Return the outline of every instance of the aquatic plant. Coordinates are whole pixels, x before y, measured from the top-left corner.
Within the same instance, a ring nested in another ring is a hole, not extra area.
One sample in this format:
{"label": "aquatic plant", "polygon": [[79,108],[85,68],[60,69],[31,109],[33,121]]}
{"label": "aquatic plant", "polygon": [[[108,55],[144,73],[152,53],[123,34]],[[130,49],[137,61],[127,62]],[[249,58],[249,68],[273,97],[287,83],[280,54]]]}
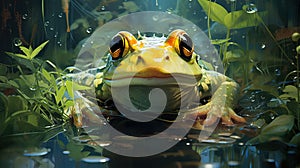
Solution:
{"label": "aquatic plant", "polygon": [[[251,69],[255,64],[252,62],[250,60],[251,53],[246,51],[241,45],[235,42],[231,41],[231,30],[236,29],[240,29],[247,28],[259,25],[263,19],[259,16],[265,14],[262,12],[258,15],[257,8],[252,4],[247,4],[243,6],[243,9],[237,11],[233,6],[231,12],[228,12],[224,7],[217,3],[209,0],[198,0],[199,3],[208,16],[207,22],[208,32],[208,36],[211,40],[213,44],[219,46],[219,52],[221,55],[221,59],[223,60],[225,73],[228,73],[230,63],[233,64],[238,61],[238,67],[233,68],[238,70],[239,72],[243,72],[242,76],[244,77],[241,84],[243,88],[248,85],[248,81],[249,75]],[[211,20],[212,21],[216,22],[224,26],[227,30],[225,39],[214,39],[211,34],[210,25]]]}
{"label": "aquatic plant", "polygon": [[[290,75],[297,74],[297,80],[294,85],[283,86],[282,93],[278,91],[277,86],[267,85],[266,83],[274,79],[269,73],[269,67],[262,69],[258,66],[264,61],[268,61],[267,56],[263,55],[265,60],[259,60],[255,61],[255,59],[259,53],[256,49],[252,50],[246,49],[241,45],[235,42],[231,41],[231,29],[242,29],[262,25],[273,41],[289,63],[294,64],[290,57],[278,43],[274,36],[266,25],[261,17],[266,14],[263,12],[259,13],[254,4],[247,4],[242,7],[242,10],[235,10],[235,6],[231,7],[232,11],[228,12],[224,7],[217,3],[209,0],[197,0],[207,14],[208,20],[207,18],[208,35],[214,45],[219,46],[221,59],[223,60],[226,73],[230,73],[230,68],[233,67],[234,73],[229,75],[235,75],[239,72],[243,72],[243,79],[240,83],[243,89],[251,93],[250,97],[244,96],[242,102],[244,107],[248,109],[253,109],[249,115],[253,117],[252,125],[256,125],[256,123],[260,123],[261,133],[247,143],[252,145],[271,141],[275,139],[300,145],[300,134],[298,133],[300,129],[299,78],[299,54],[300,46],[296,47],[297,54],[296,58],[297,64],[297,69],[292,71],[286,75],[285,79],[282,83],[284,84]],[[210,22],[212,21],[216,22],[222,25],[227,29],[226,38],[224,39],[214,39],[211,34],[210,29]],[[297,33],[292,36],[293,41],[298,41],[300,37]],[[260,75],[252,75],[251,72],[253,68],[259,71]],[[276,60],[273,55],[272,67]],[[252,102],[259,102],[259,105],[256,104]],[[282,59],[278,59],[278,61],[282,61]],[[235,4],[235,1],[230,2]]]}
{"label": "aquatic plant", "polygon": [[[74,96],[73,91],[73,83],[71,79],[67,79],[63,77],[65,73],[58,68],[51,62],[47,60],[41,60],[36,57],[49,41],[46,41],[34,49],[30,46],[27,48],[23,46],[19,47],[23,54],[17,53],[5,52],[10,56],[15,59],[18,63],[17,67],[18,71],[13,74],[7,75],[9,72],[7,67],[5,76],[0,76],[0,84],[6,89],[0,92],[0,104],[5,114],[0,115],[0,136],[7,135],[12,135],[20,133],[37,132],[42,132],[64,123],[68,121],[69,115],[64,110],[73,105],[73,100]],[[64,97],[65,93],[68,93],[69,97],[68,99]],[[59,80],[61,84],[57,84]]]}

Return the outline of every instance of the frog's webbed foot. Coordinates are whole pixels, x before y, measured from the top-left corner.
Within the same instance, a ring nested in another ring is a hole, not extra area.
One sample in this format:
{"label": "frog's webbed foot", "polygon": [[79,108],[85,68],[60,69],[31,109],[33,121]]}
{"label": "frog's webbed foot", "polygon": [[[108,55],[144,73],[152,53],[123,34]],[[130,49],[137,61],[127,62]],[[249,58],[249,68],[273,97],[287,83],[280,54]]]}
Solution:
{"label": "frog's webbed foot", "polygon": [[73,124],[78,128],[80,128],[88,122],[88,124],[100,124],[105,122],[103,118],[104,117],[99,117],[102,112],[102,111],[101,107],[100,109],[96,102],[94,102],[84,97],[77,91],[76,94],[77,98],[74,101],[74,106],[72,106],[67,109],[69,112],[70,116],[73,120]]}
{"label": "frog's webbed foot", "polygon": [[244,118],[236,114],[232,108],[225,105],[215,104],[211,102],[210,102],[199,108],[199,109],[196,113],[197,117],[203,118],[202,117],[206,116],[206,118],[203,123],[203,125],[211,125],[217,122],[221,119],[222,123],[226,125],[232,125],[234,120],[235,122],[245,123],[246,121]]}

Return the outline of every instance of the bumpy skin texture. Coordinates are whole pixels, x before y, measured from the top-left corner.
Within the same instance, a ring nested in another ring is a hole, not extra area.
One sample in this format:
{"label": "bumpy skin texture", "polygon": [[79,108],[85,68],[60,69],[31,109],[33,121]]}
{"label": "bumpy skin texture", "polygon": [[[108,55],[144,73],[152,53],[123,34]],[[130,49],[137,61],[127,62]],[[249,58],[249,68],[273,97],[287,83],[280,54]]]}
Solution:
{"label": "bumpy skin texture", "polygon": [[[109,56],[108,54],[107,64],[104,68],[98,69],[92,69],[73,76],[74,80],[79,82],[86,81],[85,77],[88,76],[86,85],[92,85],[95,89],[96,96],[100,105],[100,110],[94,110],[95,103],[85,98],[78,92],[80,99],[76,100],[76,104],[81,110],[77,111],[73,109],[73,114],[74,122],[78,127],[82,126],[82,113],[93,122],[100,122],[99,117],[94,113],[119,114],[117,110],[114,106],[115,103],[121,104],[125,109],[135,111],[125,103],[128,98],[121,95],[113,98],[112,91],[112,85],[117,86],[119,92],[123,91],[127,82],[129,82],[133,89],[129,91],[131,101],[137,109],[147,109],[149,102],[147,102],[149,90],[156,88],[160,88],[166,93],[167,101],[164,112],[176,112],[183,101],[185,107],[190,108],[195,108],[194,112],[188,115],[200,118],[206,118],[202,124],[209,125],[216,123],[220,118],[223,124],[233,124],[233,120],[239,122],[245,122],[244,118],[237,115],[233,110],[238,94],[238,84],[231,79],[222,74],[212,71],[205,70],[198,65],[197,54],[193,52],[193,45],[191,40],[185,32],[181,30],[174,30],[167,38],[159,37],[145,37],[140,40],[135,39],[135,37],[127,32],[121,32],[113,38]],[[193,100],[199,100],[204,97],[211,97],[206,104],[202,104]],[[177,76],[183,79],[181,83],[174,82],[173,76]],[[180,89],[177,88],[180,84]]]}

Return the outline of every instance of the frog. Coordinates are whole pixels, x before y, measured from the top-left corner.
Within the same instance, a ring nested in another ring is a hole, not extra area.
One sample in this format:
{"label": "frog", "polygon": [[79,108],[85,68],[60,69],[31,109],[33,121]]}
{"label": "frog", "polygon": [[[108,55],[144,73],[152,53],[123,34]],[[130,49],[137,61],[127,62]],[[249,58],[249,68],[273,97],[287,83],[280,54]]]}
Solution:
{"label": "frog", "polygon": [[[239,85],[232,79],[221,73],[207,69],[201,62],[200,57],[194,50],[194,46],[193,41],[186,31],[180,29],[176,29],[167,36],[144,36],[140,35],[136,38],[134,35],[127,31],[121,31],[112,37],[109,47],[105,66],[79,74],[79,80],[82,80],[83,73],[88,74],[90,83],[96,96],[97,106],[101,108],[98,112],[107,116],[122,115],[120,111],[124,110],[129,111],[129,114],[137,115],[155,105],[154,109],[162,109],[162,114],[170,112],[175,116],[181,108],[190,109],[195,109],[190,115],[197,119],[201,118],[202,124],[208,126],[220,121],[221,124],[232,125],[235,123],[245,123],[246,121],[244,117],[238,115],[234,110],[239,91]],[[93,113],[83,113],[77,110],[73,115],[78,117],[73,117],[76,127],[82,127],[82,117],[98,118]],[[156,88],[161,89],[155,91],[158,93],[163,92],[164,99],[153,96],[151,100],[157,103],[151,103],[149,95]],[[88,100],[81,96],[85,101],[85,105],[95,106],[95,102]],[[83,107],[83,102],[77,101],[79,107]],[[90,121],[99,122],[96,118]],[[166,101],[160,103],[163,99]],[[119,108],[115,108],[117,104]]]}

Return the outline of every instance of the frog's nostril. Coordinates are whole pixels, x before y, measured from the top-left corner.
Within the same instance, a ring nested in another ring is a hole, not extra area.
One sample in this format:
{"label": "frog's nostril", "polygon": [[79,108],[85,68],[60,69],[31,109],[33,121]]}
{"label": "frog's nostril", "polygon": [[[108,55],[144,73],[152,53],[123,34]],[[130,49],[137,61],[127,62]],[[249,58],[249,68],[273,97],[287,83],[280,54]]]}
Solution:
{"label": "frog's nostril", "polygon": [[167,60],[170,60],[170,57],[168,55],[164,58]]}
{"label": "frog's nostril", "polygon": [[137,56],[137,64],[140,63],[144,63],[144,58],[143,60],[142,56],[138,55],[140,56]]}

